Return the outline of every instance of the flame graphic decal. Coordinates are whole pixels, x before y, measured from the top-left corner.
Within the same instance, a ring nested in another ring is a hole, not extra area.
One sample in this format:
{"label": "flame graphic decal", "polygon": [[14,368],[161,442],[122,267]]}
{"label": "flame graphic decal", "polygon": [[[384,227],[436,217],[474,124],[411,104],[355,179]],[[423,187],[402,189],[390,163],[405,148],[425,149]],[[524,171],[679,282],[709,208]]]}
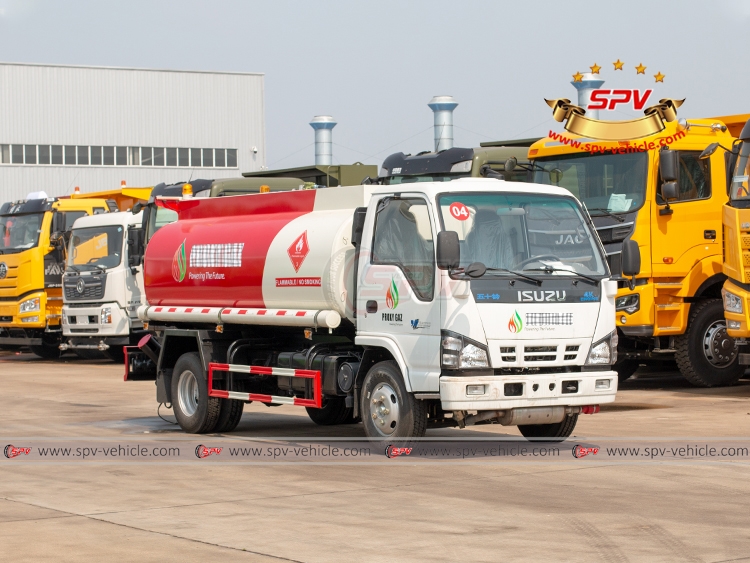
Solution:
{"label": "flame graphic decal", "polygon": [[523,325],[522,320],[518,312],[514,310],[514,315],[510,319],[508,323],[508,328],[510,332],[517,333],[521,332]]}
{"label": "flame graphic decal", "polygon": [[185,245],[185,239],[177,250],[174,256],[172,266],[172,273],[174,280],[181,283],[184,279],[186,274],[187,264]]}
{"label": "flame graphic decal", "polygon": [[391,284],[386,294],[386,306],[390,309],[394,309],[398,306],[399,300],[399,295],[397,286],[395,282],[395,278],[392,278]]}

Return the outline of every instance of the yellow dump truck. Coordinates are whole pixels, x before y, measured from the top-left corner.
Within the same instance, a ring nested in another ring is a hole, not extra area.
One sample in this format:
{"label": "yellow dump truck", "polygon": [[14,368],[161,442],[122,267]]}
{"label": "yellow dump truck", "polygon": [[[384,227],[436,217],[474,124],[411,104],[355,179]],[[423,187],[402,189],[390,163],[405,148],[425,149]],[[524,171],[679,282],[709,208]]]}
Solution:
{"label": "yellow dump truck", "polygon": [[[723,271],[727,277],[722,293],[728,334],[745,344],[750,336],[750,157],[750,119],[738,134],[738,140],[731,146],[721,144],[711,147],[706,153],[717,152],[728,157],[731,164],[731,170],[728,176],[729,201],[723,208],[724,248],[724,256]],[[740,357],[740,365],[750,365],[750,354],[742,353]],[[715,151],[719,148],[724,151]]]}
{"label": "yellow dump truck", "polygon": [[[30,199],[6,203],[0,206],[0,348],[8,349],[28,347],[37,355],[44,358],[55,358],[60,356],[59,346],[61,339],[61,314],[63,305],[62,284],[67,239],[74,223],[79,217],[119,210],[118,204],[127,205],[129,196],[122,194],[122,190],[73,195],[68,198],[50,198]],[[148,200],[148,193],[133,192],[134,201],[141,200],[141,194]]]}
{"label": "yellow dump truck", "polygon": [[[699,386],[730,385],[738,380],[744,370],[739,364],[737,344],[728,336],[721,299],[721,289],[726,277],[722,271],[722,210],[727,202],[727,152],[715,152],[706,158],[700,158],[702,152],[714,142],[730,148],[734,140],[732,133],[748,116],[727,116],[723,118],[691,119],[666,124],[666,129],[658,134],[635,141],[603,142],[565,134],[550,136],[532,145],[528,153],[534,164],[533,181],[566,187],[585,203],[607,254],[613,275],[621,272],[621,248],[626,240],[638,242],[643,258],[640,273],[635,280],[620,280],[616,302],[619,342],[617,370],[621,381],[628,378],[641,363],[675,361],[683,375],[692,383]],[[566,255],[576,252],[577,232],[549,241],[550,254]]]}

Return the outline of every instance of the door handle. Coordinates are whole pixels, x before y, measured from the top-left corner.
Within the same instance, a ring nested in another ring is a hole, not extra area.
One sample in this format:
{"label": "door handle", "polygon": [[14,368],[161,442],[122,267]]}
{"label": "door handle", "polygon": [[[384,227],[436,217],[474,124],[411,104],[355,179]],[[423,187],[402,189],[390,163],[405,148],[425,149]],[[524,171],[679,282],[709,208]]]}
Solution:
{"label": "door handle", "polygon": [[377,301],[373,300],[369,300],[366,304],[366,312],[369,313],[376,313],[378,309]]}
{"label": "door handle", "polygon": [[704,230],[704,239],[713,240],[717,239],[716,238],[716,231],[714,230]]}

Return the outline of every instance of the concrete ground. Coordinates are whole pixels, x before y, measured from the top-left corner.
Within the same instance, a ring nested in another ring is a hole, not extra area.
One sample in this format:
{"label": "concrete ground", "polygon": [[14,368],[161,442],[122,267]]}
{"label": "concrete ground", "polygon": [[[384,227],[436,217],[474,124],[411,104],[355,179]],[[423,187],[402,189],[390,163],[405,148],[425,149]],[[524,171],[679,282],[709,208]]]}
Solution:
{"label": "concrete ground", "polygon": [[[750,465],[749,461],[613,462],[569,457],[554,462],[444,463],[401,459],[369,464],[218,464],[196,459],[188,463],[36,463],[0,457],[0,561],[245,561],[354,562],[364,561],[485,562],[510,561],[681,561],[728,562],[750,561]],[[176,427],[156,417],[154,382],[122,382],[122,367],[109,363],[71,359],[49,363],[24,354],[0,356],[0,383],[4,400],[0,415],[0,443],[19,446],[44,439],[99,440],[187,439]],[[675,373],[651,371],[623,384],[616,403],[597,415],[582,417],[574,434],[579,437],[680,438],[750,437],[750,380],[728,389],[693,389]],[[255,404],[248,406],[234,439],[262,436],[363,436],[359,425],[327,429],[314,426],[301,408],[290,407],[268,408]],[[492,425],[463,430],[443,429],[430,432],[432,436],[518,436],[516,429]]]}

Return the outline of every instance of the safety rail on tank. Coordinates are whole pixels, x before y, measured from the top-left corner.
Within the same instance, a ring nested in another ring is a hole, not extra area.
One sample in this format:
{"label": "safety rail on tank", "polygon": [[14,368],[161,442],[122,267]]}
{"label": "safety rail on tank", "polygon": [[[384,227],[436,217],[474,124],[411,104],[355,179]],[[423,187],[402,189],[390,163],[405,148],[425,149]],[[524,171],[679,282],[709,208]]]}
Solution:
{"label": "safety rail on tank", "polygon": [[322,328],[334,329],[340,325],[341,317],[338,312],[330,310],[303,310],[247,308],[187,307],[147,306],[139,306],[138,313],[139,318],[144,321],[185,322],[206,322],[219,324],[236,324]]}
{"label": "safety rail on tank", "polygon": [[[285,404],[297,406],[322,408],[322,391],[321,372],[317,370],[296,369],[262,366],[254,366],[220,363],[208,363],[208,396],[245,401],[254,401],[271,404]],[[214,389],[214,371],[247,373],[255,375],[261,375],[273,377],[295,377],[313,379],[313,399],[286,396],[281,396]]]}

